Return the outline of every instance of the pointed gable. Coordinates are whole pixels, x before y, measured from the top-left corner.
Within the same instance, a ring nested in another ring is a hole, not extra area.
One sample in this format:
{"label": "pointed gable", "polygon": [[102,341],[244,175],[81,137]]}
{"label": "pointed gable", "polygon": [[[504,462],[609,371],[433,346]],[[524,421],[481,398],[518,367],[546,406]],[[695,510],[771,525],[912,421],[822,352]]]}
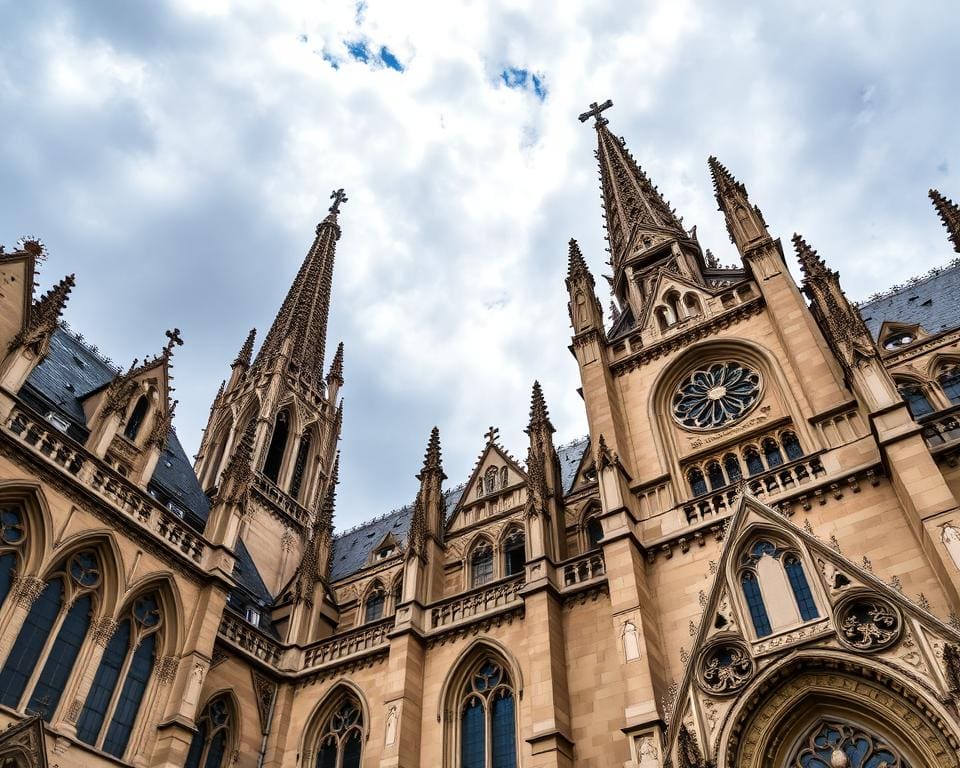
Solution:
{"label": "pointed gable", "polygon": [[487,442],[477,461],[458,503],[449,517],[447,528],[452,531],[510,508],[523,502],[527,475],[519,464],[496,440],[496,430],[491,428]]}

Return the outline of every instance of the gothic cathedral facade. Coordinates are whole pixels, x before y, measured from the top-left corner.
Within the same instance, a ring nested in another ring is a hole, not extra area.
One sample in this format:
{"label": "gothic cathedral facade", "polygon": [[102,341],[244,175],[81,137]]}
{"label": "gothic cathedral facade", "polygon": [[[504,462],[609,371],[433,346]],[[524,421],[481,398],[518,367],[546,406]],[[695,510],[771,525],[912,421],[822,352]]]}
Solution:
{"label": "gothic cathedral facade", "polygon": [[[334,527],[345,349],[326,347],[326,329],[344,193],[340,189],[263,343],[250,332],[215,399],[195,462],[189,462],[174,430],[171,373],[180,334],[174,329],[158,355],[117,370],[62,320],[74,276],[34,297],[40,242],[26,239],[0,257],[0,726],[1,768],[134,766],[172,768],[960,768],[960,261],[854,305],[825,260],[800,235],[792,237],[802,280],[791,277],[783,250],[741,182],[713,157],[709,161],[717,202],[741,261],[723,268],[686,227],[607,125],[606,102],[581,116],[595,125],[613,295],[612,316],[605,319],[591,272],[575,240],[569,243],[567,279],[572,340],[589,435],[558,447],[543,390],[533,383],[525,458],[518,461],[491,428],[466,483],[448,484],[436,427],[411,469],[421,484],[412,503],[346,532]],[[960,206],[932,190],[933,203],[960,253]]]}

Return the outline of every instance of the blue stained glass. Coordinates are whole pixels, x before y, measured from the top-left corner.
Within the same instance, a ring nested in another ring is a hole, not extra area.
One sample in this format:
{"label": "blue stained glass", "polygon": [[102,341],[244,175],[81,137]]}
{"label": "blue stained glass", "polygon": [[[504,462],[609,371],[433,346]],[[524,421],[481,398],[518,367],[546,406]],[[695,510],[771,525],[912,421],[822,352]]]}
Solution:
{"label": "blue stained glass", "polygon": [[89,627],[91,614],[92,600],[89,594],[77,599],[66,615],[28,704],[27,710],[40,713],[47,722],[51,721],[73,668]]}
{"label": "blue stained glass", "polygon": [[1,607],[10,591],[15,577],[15,571],[17,562],[15,554],[11,552],[7,552],[0,556],[0,605]]}
{"label": "blue stained glass", "polygon": [[63,592],[63,583],[57,579],[48,583],[32,606],[19,633],[7,660],[0,674],[0,703],[16,710],[26,685],[36,666],[60,611]]}
{"label": "blue stained glass", "polygon": [[516,768],[516,739],[514,705],[514,700],[510,691],[501,696],[496,696],[491,704],[492,756],[492,764],[494,768]]}
{"label": "blue stained glass", "polygon": [[794,594],[801,617],[805,621],[817,618],[819,614],[801,563],[796,556],[790,555],[785,560],[785,569]]}
{"label": "blue stained glass", "polygon": [[804,455],[802,449],[796,435],[791,432],[783,433],[782,439],[782,443],[787,455],[788,459],[792,461],[800,458]]}
{"label": "blue stained glass", "polygon": [[135,651],[109,726],[103,746],[104,751],[121,759],[125,750],[136,719],[152,668],[156,635],[152,634],[144,638]]}
{"label": "blue stained glass", "polygon": [[321,747],[318,754],[317,763],[317,768],[337,768],[337,747],[336,740],[331,737]]}
{"label": "blue stained glass", "polygon": [[484,707],[480,700],[475,697],[469,700],[464,706],[461,718],[461,735],[460,768],[485,768],[485,726]]}
{"label": "blue stained glass", "polygon": [[759,584],[755,575],[750,571],[745,571],[741,578],[741,585],[750,611],[751,617],[757,637],[763,637],[771,634],[772,630],[760,590]]}
{"label": "blue stained glass", "polygon": [[198,730],[193,736],[186,760],[184,764],[184,768],[200,768],[200,762],[207,735],[207,725],[206,721],[201,721],[198,726]]}
{"label": "blue stained glass", "polygon": [[960,369],[953,369],[953,370],[943,374],[939,379],[941,387],[953,405],[960,403]]}
{"label": "blue stained glass", "polygon": [[97,741],[108,708],[130,645],[130,619],[121,622],[106,648],[77,725],[78,739],[93,745]]}
{"label": "blue stained glass", "polygon": [[751,476],[764,472],[765,468],[762,460],[756,450],[750,448],[745,454],[745,459],[748,471]]}
{"label": "blue stained glass", "polygon": [[365,612],[365,621],[370,622],[378,620],[383,616],[385,600],[385,594],[381,591],[377,591],[370,596],[367,600]]}
{"label": "blue stained glass", "polygon": [[213,737],[209,748],[206,762],[204,768],[221,768],[226,747],[226,730],[221,730]]}
{"label": "blue stained glass", "polygon": [[342,768],[360,768],[361,746],[361,739],[359,731],[353,730],[348,737],[343,745],[343,751]]}
{"label": "blue stained glass", "polygon": [[688,478],[691,487],[691,491],[694,496],[698,496],[707,493],[707,484],[701,471],[697,469],[689,471]]}

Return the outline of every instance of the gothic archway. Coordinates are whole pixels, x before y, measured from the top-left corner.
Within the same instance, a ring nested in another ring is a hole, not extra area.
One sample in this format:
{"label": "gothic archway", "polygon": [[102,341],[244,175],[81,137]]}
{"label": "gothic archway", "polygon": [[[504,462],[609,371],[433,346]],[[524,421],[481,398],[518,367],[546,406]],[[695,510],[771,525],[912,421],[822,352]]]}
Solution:
{"label": "gothic archway", "polygon": [[902,679],[879,663],[839,653],[801,654],[778,666],[753,684],[730,714],[719,743],[720,768],[878,768],[960,768],[960,737],[945,711],[917,685]]}

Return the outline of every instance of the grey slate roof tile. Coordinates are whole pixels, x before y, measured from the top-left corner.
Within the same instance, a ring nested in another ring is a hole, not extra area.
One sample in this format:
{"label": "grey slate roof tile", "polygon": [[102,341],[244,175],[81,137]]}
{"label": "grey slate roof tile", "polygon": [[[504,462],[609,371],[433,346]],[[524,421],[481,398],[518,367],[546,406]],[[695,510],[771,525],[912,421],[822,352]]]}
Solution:
{"label": "grey slate roof tile", "polygon": [[906,286],[859,305],[860,312],[870,331],[877,338],[884,321],[908,324],[917,324],[932,335],[960,325],[960,265],[953,264],[943,270],[920,279]]}
{"label": "grey slate roof tile", "polygon": [[561,485],[565,494],[572,491],[578,468],[585,452],[589,445],[589,437],[582,437],[557,449],[561,473]]}

